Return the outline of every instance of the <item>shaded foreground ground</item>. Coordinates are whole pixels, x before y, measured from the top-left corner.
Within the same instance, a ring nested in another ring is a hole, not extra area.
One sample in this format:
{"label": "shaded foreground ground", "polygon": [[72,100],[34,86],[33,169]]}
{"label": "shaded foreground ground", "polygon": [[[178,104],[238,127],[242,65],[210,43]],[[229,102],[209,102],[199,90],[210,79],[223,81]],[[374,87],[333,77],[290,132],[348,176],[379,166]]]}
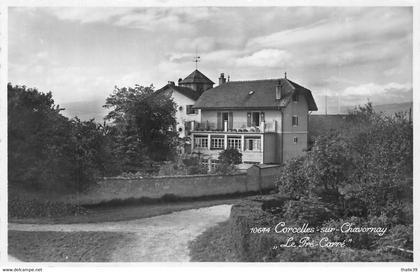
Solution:
{"label": "shaded foreground ground", "polygon": [[123,205],[111,207],[99,207],[88,209],[88,213],[86,214],[72,216],[54,217],[28,218],[16,219],[18,218],[10,218],[8,222],[27,224],[65,224],[88,223],[94,223],[107,222],[122,221],[146,218],[186,210],[226,204],[229,205],[234,204],[240,201],[242,197],[235,198],[217,199],[197,201],[184,201],[163,203],[130,205]]}
{"label": "shaded foreground ground", "polygon": [[[204,231],[229,218],[231,205],[219,205],[212,207],[193,209],[142,219],[113,222],[77,224],[27,224],[9,223],[9,254],[24,261],[44,261],[34,251],[43,252],[43,258],[48,255],[54,261],[63,261],[64,252],[71,252],[70,256],[73,260],[90,261],[88,260],[119,262],[164,261],[190,261],[188,244]],[[108,238],[111,243],[114,239],[116,245],[111,247],[108,243]],[[108,251],[101,253],[104,248]]]}
{"label": "shaded foreground ground", "polygon": [[195,239],[189,243],[191,261],[196,262],[234,262],[238,261],[238,259],[234,252],[233,247],[232,249],[233,244],[231,241],[232,237],[229,230],[229,221],[224,221],[215,226],[211,227],[201,234]]}
{"label": "shaded foreground ground", "polygon": [[112,253],[135,237],[135,235],[130,233],[104,232],[70,232],[36,231],[12,231],[8,232],[9,246],[9,254],[21,260],[32,262],[104,262],[111,261]]}

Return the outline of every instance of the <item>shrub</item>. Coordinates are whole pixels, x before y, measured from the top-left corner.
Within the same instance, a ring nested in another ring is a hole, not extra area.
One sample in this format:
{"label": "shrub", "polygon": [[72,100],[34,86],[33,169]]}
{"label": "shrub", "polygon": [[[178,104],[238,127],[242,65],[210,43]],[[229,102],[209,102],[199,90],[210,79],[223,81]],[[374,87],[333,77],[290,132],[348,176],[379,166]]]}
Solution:
{"label": "shrub", "polygon": [[407,225],[409,226],[401,225],[396,225],[390,229],[388,234],[376,241],[376,246],[383,249],[388,248],[400,249],[409,250],[413,250],[413,225]]}
{"label": "shrub", "polygon": [[298,201],[292,200],[285,203],[283,210],[284,212],[283,217],[290,221],[305,222],[312,226],[316,226],[321,225],[323,221],[329,220],[336,217],[330,205],[327,204],[316,199],[302,199]]}
{"label": "shrub", "polygon": [[219,155],[219,159],[220,163],[229,165],[233,165],[240,164],[242,161],[242,154],[235,148],[229,148],[227,149],[222,151]]}
{"label": "shrub", "polygon": [[[369,234],[352,233],[344,234],[336,232],[328,233],[295,234],[291,235],[283,233],[274,233],[273,230],[268,233],[250,233],[250,227],[273,227],[283,219],[261,210],[264,200],[260,201],[244,201],[232,207],[230,218],[230,235],[232,238],[234,252],[240,261],[255,262],[367,262],[412,261],[412,255],[402,254],[389,250],[384,250],[379,244],[385,245],[401,238],[402,242],[412,243],[412,235],[410,235],[410,229],[404,229],[404,227],[398,227],[382,238],[373,233]],[[353,242],[347,243],[345,248],[322,248],[318,247],[312,248],[287,248],[277,247],[282,244],[292,235],[297,240],[305,236],[309,236],[312,240],[319,241],[321,238],[326,237],[333,241],[339,241],[353,239]],[[359,226],[387,226],[390,222],[385,216],[372,218],[368,222],[363,218],[359,218],[353,217],[340,220],[335,220],[325,221],[322,226],[334,226],[339,228],[344,222],[349,222],[357,224]],[[306,221],[302,220],[287,221],[287,225],[299,225]],[[405,245],[410,248],[406,243]]]}
{"label": "shrub", "polygon": [[301,157],[292,159],[286,162],[282,169],[281,175],[276,179],[276,185],[280,193],[288,196],[295,199],[298,199],[302,197],[308,196],[309,192],[309,185],[307,177],[305,171],[305,167],[304,165],[305,161],[305,157]]}

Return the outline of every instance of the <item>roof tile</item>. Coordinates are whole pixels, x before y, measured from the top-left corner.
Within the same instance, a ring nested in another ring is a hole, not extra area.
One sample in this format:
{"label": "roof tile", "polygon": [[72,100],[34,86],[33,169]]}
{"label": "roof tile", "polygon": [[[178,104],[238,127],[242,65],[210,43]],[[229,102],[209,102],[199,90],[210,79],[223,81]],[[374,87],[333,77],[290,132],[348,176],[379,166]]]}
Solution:
{"label": "roof tile", "polygon": [[[305,95],[308,102],[308,109],[311,111],[316,111],[317,107],[310,90],[307,89],[287,79],[281,78],[283,79],[272,79],[248,81],[231,81],[208,90],[203,93],[194,105],[195,108],[210,109],[219,109],[223,108],[227,109],[244,108],[250,109],[265,108],[274,108],[285,107],[290,101],[293,93],[296,91]],[[285,95],[280,101],[276,100],[276,87],[279,83],[283,86]]]}
{"label": "roof tile", "polygon": [[194,71],[183,80],[180,82],[178,83],[180,84],[199,83],[208,83],[215,84],[212,81],[199,71],[197,69]]}

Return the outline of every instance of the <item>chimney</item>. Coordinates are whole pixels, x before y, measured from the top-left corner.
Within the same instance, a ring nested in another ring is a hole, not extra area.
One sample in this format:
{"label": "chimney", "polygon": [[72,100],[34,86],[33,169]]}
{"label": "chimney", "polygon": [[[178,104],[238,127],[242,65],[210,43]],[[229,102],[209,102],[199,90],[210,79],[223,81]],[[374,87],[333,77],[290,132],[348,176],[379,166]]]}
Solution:
{"label": "chimney", "polygon": [[279,80],[277,85],[276,88],[276,100],[280,100],[282,97],[282,88],[281,81]]}
{"label": "chimney", "polygon": [[219,79],[219,85],[225,84],[226,82],[226,78],[224,77],[224,73],[221,73]]}
{"label": "chimney", "polygon": [[179,78],[178,81],[178,86],[179,86],[182,80],[182,78]]}
{"label": "chimney", "polygon": [[175,85],[174,81],[168,81],[168,84],[171,85]]}

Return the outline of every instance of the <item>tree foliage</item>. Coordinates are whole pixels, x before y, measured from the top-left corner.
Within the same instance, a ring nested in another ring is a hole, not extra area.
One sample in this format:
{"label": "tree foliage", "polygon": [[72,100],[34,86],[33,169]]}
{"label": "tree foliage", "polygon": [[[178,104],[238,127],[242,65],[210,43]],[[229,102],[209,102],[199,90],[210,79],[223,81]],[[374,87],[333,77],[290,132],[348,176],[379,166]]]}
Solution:
{"label": "tree foliage", "polygon": [[221,174],[230,174],[236,172],[236,170],[235,165],[240,164],[242,161],[242,154],[238,149],[234,148],[228,148],[228,149],[221,151],[218,158],[219,159],[219,163],[216,167],[215,172]]}
{"label": "tree foliage", "polygon": [[122,171],[131,172],[140,170],[144,165],[153,161],[161,161],[166,160],[172,157],[177,143],[177,134],[173,128],[176,124],[175,115],[175,104],[171,98],[164,95],[152,95],[153,91],[153,86],[147,87],[137,85],[133,88],[129,87],[120,88],[116,87],[113,93],[107,98],[104,107],[111,110],[105,118],[112,123],[115,153],[120,163]]}
{"label": "tree foliage", "polygon": [[401,211],[404,202],[411,203],[413,160],[412,124],[406,116],[400,113],[392,117],[387,117],[372,110],[371,103],[364,107],[360,107],[349,114],[349,129],[321,136],[316,139],[314,146],[307,156],[287,163],[282,174],[278,180],[279,189],[290,195],[304,197],[312,196],[321,198],[325,201],[340,204],[344,214],[350,213],[351,208],[357,206],[354,202],[356,199],[363,204],[370,214],[377,216],[383,213],[394,216],[396,211],[402,216]]}
{"label": "tree foliage", "polygon": [[238,149],[234,148],[229,148],[225,150],[221,151],[218,158],[221,163],[232,165],[232,164],[235,165],[240,164],[242,161],[242,155]]}
{"label": "tree foliage", "polygon": [[106,161],[111,155],[105,144],[107,127],[97,124],[93,120],[83,122],[78,119],[69,120],[60,113],[63,109],[54,104],[51,93],[42,93],[35,89],[28,89],[24,86],[12,86],[9,82],[8,87],[8,168],[9,182],[14,185],[18,184],[35,188],[60,188],[83,189],[97,177],[107,173]]}

